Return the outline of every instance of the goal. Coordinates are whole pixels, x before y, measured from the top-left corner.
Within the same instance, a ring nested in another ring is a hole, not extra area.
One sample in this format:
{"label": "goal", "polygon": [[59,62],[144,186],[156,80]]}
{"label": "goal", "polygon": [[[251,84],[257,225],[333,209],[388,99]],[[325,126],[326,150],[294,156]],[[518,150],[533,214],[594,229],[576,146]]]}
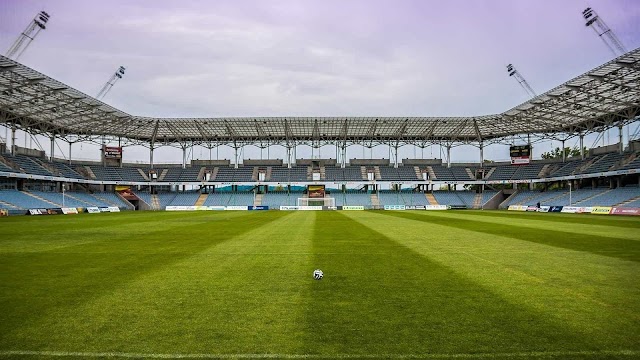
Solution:
{"label": "goal", "polygon": [[300,206],[318,206],[331,207],[335,207],[335,198],[329,197],[324,197],[320,198],[298,198],[297,201],[297,205]]}

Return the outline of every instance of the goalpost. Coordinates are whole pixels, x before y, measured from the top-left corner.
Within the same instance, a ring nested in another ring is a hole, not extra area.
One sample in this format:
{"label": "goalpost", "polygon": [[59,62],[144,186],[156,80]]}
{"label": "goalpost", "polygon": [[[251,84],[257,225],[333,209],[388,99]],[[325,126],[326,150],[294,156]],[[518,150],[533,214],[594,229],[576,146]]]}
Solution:
{"label": "goalpost", "polygon": [[318,206],[331,207],[335,207],[335,198],[329,197],[324,197],[320,198],[297,198],[297,206]]}

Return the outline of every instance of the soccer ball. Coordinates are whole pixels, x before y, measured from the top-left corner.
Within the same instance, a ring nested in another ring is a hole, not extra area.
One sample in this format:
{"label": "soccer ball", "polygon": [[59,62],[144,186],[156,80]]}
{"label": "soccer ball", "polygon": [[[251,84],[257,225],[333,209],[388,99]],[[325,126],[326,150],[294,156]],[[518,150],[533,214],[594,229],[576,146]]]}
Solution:
{"label": "soccer ball", "polygon": [[315,280],[321,280],[323,277],[323,272],[319,269],[315,269],[313,273],[313,276]]}

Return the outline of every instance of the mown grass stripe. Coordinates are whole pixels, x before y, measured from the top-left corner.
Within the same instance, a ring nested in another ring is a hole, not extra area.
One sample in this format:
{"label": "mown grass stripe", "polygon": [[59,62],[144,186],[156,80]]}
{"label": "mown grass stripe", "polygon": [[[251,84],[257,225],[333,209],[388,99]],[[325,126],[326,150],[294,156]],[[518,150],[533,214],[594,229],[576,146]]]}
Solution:
{"label": "mown grass stripe", "polygon": [[255,353],[228,354],[200,353],[189,354],[185,353],[138,353],[116,352],[76,352],[54,351],[32,351],[10,350],[8,351],[0,351],[0,357],[28,356],[51,357],[98,358],[182,359],[275,359],[279,358],[286,359],[480,359],[503,358],[563,358],[579,356],[594,357],[610,356],[621,357],[635,357],[640,355],[640,351],[628,350],[577,351],[542,351],[499,353],[450,353],[436,354],[432,353],[418,354],[413,353],[403,354],[384,353],[376,354],[335,354],[331,355],[309,354]]}
{"label": "mown grass stripe", "polygon": [[[23,330],[32,323],[60,313],[72,313],[81,305],[106,294],[148,273],[173,264],[187,257],[267,224],[288,215],[284,212],[275,214],[257,213],[242,216],[243,221],[229,220],[226,226],[218,227],[214,233],[203,221],[206,217],[181,222],[182,226],[173,226],[169,229],[150,226],[145,234],[131,238],[125,230],[113,229],[113,235],[101,237],[100,241],[75,245],[72,252],[67,248],[43,252],[21,253],[4,253],[0,260],[0,308],[12,310],[0,312],[0,346],[13,343],[12,333],[21,338],[25,335]],[[213,222],[220,215],[210,215]],[[128,251],[121,253],[119,247]]]}
{"label": "mown grass stripe", "polygon": [[401,212],[388,211],[379,213],[385,216],[409,219],[454,228],[506,237],[562,248],[593,253],[599,255],[613,257],[629,261],[640,262],[640,242],[633,240],[582,234],[557,230],[534,229],[527,227],[515,225],[511,223],[498,224],[487,222],[441,216],[424,212],[419,213],[413,212]]}
{"label": "mown grass stripe", "polygon": [[623,216],[611,216],[580,214],[552,213],[542,213],[530,212],[522,213],[518,212],[498,210],[468,211],[455,211],[456,214],[462,215],[468,212],[473,215],[517,221],[517,219],[561,223],[571,222],[573,224],[597,225],[612,226],[620,228],[633,228],[640,229],[640,218],[631,216],[627,217]]}
{"label": "mown grass stripe", "polygon": [[[613,218],[609,217],[609,221],[604,226],[602,222],[589,224],[575,223],[572,220],[580,216],[575,214],[547,214],[529,213],[533,219],[519,218],[511,220],[507,218],[486,216],[481,215],[483,211],[464,210],[466,211],[453,211],[429,212],[429,216],[438,216],[455,220],[459,219],[476,221],[497,224],[501,225],[506,223],[535,230],[539,229],[546,230],[559,230],[587,236],[591,235],[640,241],[640,229],[635,229],[627,227],[617,227],[615,220],[620,218]],[[559,217],[564,219],[564,222],[554,221],[547,221],[541,220],[539,215],[546,215],[547,218],[554,218]],[[593,219],[598,220],[599,218]]]}
{"label": "mown grass stripe", "polygon": [[[411,250],[394,240],[338,212],[323,212],[318,214],[313,241],[316,265],[325,272],[325,279],[310,283],[307,305],[307,340],[300,352],[314,354],[367,353],[411,353],[508,352],[521,350],[530,351],[542,348],[552,350],[593,349],[597,342],[560,325],[542,314],[506,301],[501,297],[454,271]],[[383,250],[384,254],[364,254],[372,248]],[[347,255],[335,255],[336,249]]]}

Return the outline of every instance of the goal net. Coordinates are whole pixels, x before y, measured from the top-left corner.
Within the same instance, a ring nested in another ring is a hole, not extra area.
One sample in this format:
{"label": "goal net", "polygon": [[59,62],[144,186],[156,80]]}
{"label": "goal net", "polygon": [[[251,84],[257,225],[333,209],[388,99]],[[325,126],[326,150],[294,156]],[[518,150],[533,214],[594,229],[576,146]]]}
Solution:
{"label": "goal net", "polygon": [[323,197],[321,198],[298,198],[297,201],[297,205],[300,206],[316,206],[335,207],[335,198],[329,197]]}

